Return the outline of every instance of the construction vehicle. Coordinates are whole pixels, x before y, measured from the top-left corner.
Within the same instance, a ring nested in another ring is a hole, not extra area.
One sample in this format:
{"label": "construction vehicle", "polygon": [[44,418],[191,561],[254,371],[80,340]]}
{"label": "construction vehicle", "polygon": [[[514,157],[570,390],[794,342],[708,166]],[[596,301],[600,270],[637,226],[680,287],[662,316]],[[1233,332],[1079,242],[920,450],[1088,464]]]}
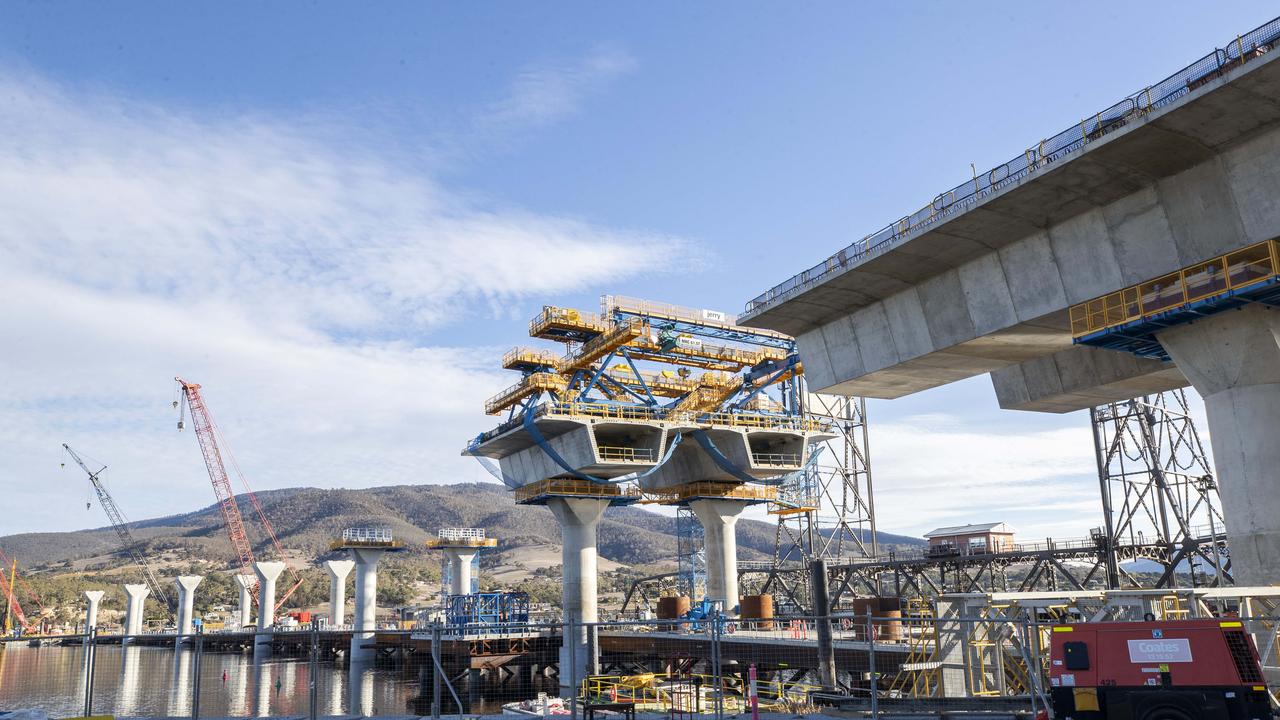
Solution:
{"label": "construction vehicle", "polygon": [[174,607],[155,573],[147,562],[138,542],[133,538],[128,528],[128,522],[102,481],[101,477],[107,468],[105,464],[97,471],[91,470],[83,458],[71,448],[67,443],[63,443],[63,448],[87,475],[94,491],[116,534],[121,546],[141,572],[151,594],[166,610],[171,618],[174,613]]}
{"label": "construction vehicle", "polygon": [[1163,621],[1079,623],[1053,627],[1050,660],[1050,698],[1055,720],[1261,720],[1272,717],[1270,701],[1255,644],[1240,620],[1220,618]]}
{"label": "construction vehicle", "polygon": [[[185,427],[185,411],[189,408],[195,432],[218,503],[233,547],[238,555],[241,573],[253,578],[255,556],[246,532],[244,520],[238,505],[223,458],[223,451],[227,445],[213,420],[200,391],[201,385],[187,382],[180,377],[174,377],[180,388],[181,397],[172,404],[180,411],[177,429],[181,432]],[[278,610],[301,584],[303,579],[289,562],[258,500],[228,450],[227,454],[261,525],[279,559],[285,562],[292,583],[276,603],[274,610]],[[256,604],[258,597],[256,590],[252,593]]]}

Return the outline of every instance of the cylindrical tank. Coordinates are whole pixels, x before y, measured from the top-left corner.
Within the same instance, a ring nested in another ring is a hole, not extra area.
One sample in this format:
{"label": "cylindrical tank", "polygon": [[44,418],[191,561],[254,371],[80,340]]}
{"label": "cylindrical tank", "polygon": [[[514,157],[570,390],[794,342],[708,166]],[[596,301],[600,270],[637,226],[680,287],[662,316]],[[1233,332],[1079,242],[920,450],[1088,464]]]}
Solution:
{"label": "cylindrical tank", "polygon": [[901,620],[902,610],[882,610],[877,614],[879,619],[875,620],[877,639],[887,642],[901,642],[903,635],[903,629]]}
{"label": "cylindrical tank", "polygon": [[748,621],[748,626],[764,630],[772,630],[774,626],[773,620],[774,614],[773,597],[769,594],[743,596],[740,600],[741,616],[744,621]]}
{"label": "cylindrical tank", "polygon": [[659,598],[657,608],[657,615],[658,619],[677,619],[688,613],[691,608],[691,599],[687,596],[668,596]]}

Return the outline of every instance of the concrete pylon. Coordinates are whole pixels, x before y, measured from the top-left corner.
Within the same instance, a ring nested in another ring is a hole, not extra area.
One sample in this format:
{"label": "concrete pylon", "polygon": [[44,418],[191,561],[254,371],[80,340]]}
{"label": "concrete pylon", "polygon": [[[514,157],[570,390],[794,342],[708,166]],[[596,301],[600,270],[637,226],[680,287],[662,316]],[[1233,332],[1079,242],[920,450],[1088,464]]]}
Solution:
{"label": "concrete pylon", "polygon": [[345,625],[345,594],[347,578],[354,566],[354,562],[350,560],[330,560],[323,563],[324,567],[330,575],[330,624],[336,626]]}
{"label": "concrete pylon", "polygon": [[86,608],[85,631],[87,633],[96,626],[99,606],[104,595],[104,591],[96,590],[84,591],[87,603]]}
{"label": "concrete pylon", "polygon": [[375,650],[373,646],[376,627],[377,564],[386,550],[379,548],[351,548],[355,566],[355,605],[352,626],[353,630],[349,657],[352,662],[366,662],[374,657]]}
{"label": "concrete pylon", "polygon": [[193,607],[195,590],[202,580],[204,576],[179,576],[174,580],[178,590],[178,615],[177,622],[178,644],[183,643],[183,636],[191,635],[192,629]]}
{"label": "concrete pylon", "polygon": [[726,616],[735,617],[739,614],[739,592],[736,535],[736,523],[747,504],[743,501],[717,498],[702,498],[689,501],[689,505],[703,527],[704,535],[707,576],[707,596],[714,601],[721,601]]}
{"label": "concrete pylon", "polygon": [[254,570],[258,580],[259,591],[258,598],[258,616],[255,636],[254,653],[259,656],[270,655],[272,646],[272,636],[271,629],[274,624],[274,618],[276,580],[286,567],[284,562],[254,562]]}
{"label": "concrete pylon", "polygon": [[127,584],[123,586],[127,596],[127,603],[125,625],[125,635],[134,636],[141,634],[145,607],[145,600],[150,592],[150,588],[144,584]]}
{"label": "concrete pylon", "polygon": [[[610,501],[603,498],[580,498],[554,497],[547,500],[547,505],[560,523],[562,538],[562,608],[564,621],[580,624],[597,622],[597,526]],[[589,663],[586,628],[579,627],[573,632],[565,632],[560,655],[560,683],[562,687],[577,687],[584,676]],[[574,662],[570,663],[571,645]]]}
{"label": "concrete pylon", "polygon": [[255,577],[243,574],[236,574],[236,581],[239,588],[239,610],[240,626],[243,627],[250,625],[252,621],[253,588],[256,582]]}
{"label": "concrete pylon", "polygon": [[1280,453],[1277,431],[1280,426],[1280,311],[1257,305],[1221,313],[1163,331],[1156,336],[1181,371],[1204,399],[1231,557],[1232,573],[1238,585],[1258,586],[1280,584],[1280,494],[1277,483]]}
{"label": "concrete pylon", "polygon": [[470,594],[472,585],[472,564],[480,548],[469,548],[453,547],[444,550],[451,563],[451,579],[450,592],[454,595]]}

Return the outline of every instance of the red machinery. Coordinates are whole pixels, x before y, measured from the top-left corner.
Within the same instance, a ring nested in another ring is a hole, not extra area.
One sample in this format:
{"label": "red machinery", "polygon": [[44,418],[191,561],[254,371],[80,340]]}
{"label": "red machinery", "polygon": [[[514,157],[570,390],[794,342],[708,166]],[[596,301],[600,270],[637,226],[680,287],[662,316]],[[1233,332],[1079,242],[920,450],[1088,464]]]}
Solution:
{"label": "red machinery", "polygon": [[1054,718],[1078,720],[1262,720],[1273,715],[1255,644],[1239,620],[1214,618],[1179,621],[1084,623],[1054,627],[1051,646],[1050,691]]}

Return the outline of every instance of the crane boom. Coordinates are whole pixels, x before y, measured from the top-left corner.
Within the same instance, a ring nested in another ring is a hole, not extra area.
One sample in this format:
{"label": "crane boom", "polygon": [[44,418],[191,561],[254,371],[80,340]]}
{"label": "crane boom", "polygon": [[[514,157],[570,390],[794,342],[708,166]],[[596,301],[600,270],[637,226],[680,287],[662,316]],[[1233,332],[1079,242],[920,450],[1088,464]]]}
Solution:
{"label": "crane boom", "polygon": [[[218,431],[200,392],[201,385],[175,377],[181,388],[183,398],[190,411],[194,428],[210,479],[232,543],[239,556],[242,574],[253,576],[254,554],[245,529],[245,525],[217,441]],[[289,564],[272,528],[254,494],[241,475],[241,481],[263,527],[269,537],[278,556],[285,561],[293,583],[281,596],[273,609],[278,609],[302,583],[302,579],[294,568]],[[178,430],[184,427],[180,416]]]}
{"label": "crane boom", "polygon": [[213,488],[233,546],[239,558],[242,573],[251,575],[253,571],[254,555],[245,531],[244,522],[235,498],[234,492],[216,441],[214,427],[199,390],[201,385],[186,382],[179,377],[175,377],[181,386],[187,405],[190,409],[195,432]]}
{"label": "crane boom", "polygon": [[127,520],[102,482],[100,476],[107,467],[104,466],[96,472],[90,469],[84,460],[67,444],[63,442],[63,447],[80,468],[86,472],[101,506],[108,517],[122,547],[142,572],[145,583],[149,588],[152,596],[163,605],[171,616],[173,609],[160,581],[146,560],[128,529]]}

